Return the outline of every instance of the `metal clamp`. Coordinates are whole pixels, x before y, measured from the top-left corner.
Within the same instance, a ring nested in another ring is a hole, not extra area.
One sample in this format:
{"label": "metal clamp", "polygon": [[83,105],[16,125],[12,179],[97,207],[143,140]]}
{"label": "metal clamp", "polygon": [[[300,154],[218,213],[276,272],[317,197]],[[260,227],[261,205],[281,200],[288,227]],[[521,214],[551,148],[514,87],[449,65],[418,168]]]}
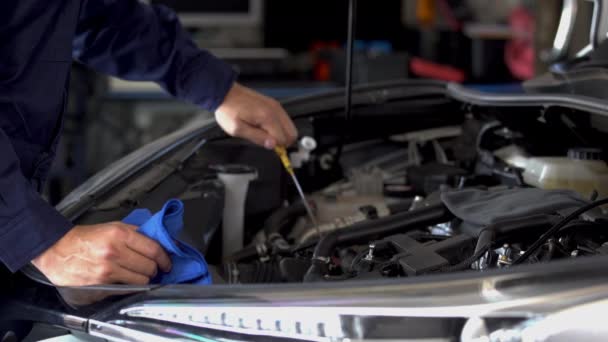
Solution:
{"label": "metal clamp", "polygon": [[[562,61],[568,57],[568,50],[572,40],[578,12],[578,5],[577,0],[563,0],[563,5],[559,25],[554,41],[552,49],[543,56],[544,60],[549,63],[554,63]],[[589,54],[599,46],[608,37],[608,0],[588,0],[594,3],[592,19],[590,26],[589,39],[589,44],[579,51],[575,57],[583,57]]]}
{"label": "metal clamp", "polygon": [[312,258],[313,261],[320,261],[321,263],[328,264],[331,262],[331,259],[328,257],[317,256]]}
{"label": "metal clamp", "polygon": [[558,62],[566,58],[572,39],[578,11],[578,5],[577,0],[564,0],[559,24],[553,45],[552,50],[544,52],[543,59],[545,62],[552,63]]}

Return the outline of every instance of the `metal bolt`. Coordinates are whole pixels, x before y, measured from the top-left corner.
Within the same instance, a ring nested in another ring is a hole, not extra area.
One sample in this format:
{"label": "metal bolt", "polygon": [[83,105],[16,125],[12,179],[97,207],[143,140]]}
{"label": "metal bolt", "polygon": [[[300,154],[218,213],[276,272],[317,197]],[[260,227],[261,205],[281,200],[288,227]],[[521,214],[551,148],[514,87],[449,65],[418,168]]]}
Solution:
{"label": "metal bolt", "polygon": [[369,250],[367,255],[364,260],[371,261],[374,259],[374,250],[376,246],[374,243],[371,243],[369,246]]}

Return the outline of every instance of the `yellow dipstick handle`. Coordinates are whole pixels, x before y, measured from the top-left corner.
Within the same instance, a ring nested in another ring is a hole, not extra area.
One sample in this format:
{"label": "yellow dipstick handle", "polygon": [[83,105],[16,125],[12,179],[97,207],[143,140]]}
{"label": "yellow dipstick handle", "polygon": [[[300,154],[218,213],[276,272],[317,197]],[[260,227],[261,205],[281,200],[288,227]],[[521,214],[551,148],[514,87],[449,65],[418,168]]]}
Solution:
{"label": "yellow dipstick handle", "polygon": [[294,175],[294,171],[287,153],[286,149],[283,147],[275,147],[275,151],[278,156],[279,156],[282,163],[287,172],[291,175]]}

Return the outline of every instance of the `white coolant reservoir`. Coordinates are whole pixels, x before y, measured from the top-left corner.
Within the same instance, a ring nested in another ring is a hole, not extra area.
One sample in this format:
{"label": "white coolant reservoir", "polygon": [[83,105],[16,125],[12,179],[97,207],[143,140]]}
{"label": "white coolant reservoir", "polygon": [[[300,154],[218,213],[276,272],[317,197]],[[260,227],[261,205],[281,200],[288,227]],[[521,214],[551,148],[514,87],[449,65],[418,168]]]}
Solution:
{"label": "white coolant reservoir", "polygon": [[218,172],[218,177],[225,187],[225,200],[223,216],[222,244],[223,256],[226,257],[243,248],[244,240],[244,227],[245,207],[249,185],[254,180],[258,178],[258,174],[256,169],[245,165],[221,165],[212,167]]}
{"label": "white coolant reservoir", "polygon": [[566,189],[576,191],[586,198],[590,198],[595,190],[599,193],[600,198],[608,196],[608,166],[604,161],[600,160],[601,156],[600,152],[596,150],[584,149],[569,150],[568,157],[537,157],[521,159],[518,160],[518,166],[525,170],[523,173],[524,182],[530,185],[544,189]]}

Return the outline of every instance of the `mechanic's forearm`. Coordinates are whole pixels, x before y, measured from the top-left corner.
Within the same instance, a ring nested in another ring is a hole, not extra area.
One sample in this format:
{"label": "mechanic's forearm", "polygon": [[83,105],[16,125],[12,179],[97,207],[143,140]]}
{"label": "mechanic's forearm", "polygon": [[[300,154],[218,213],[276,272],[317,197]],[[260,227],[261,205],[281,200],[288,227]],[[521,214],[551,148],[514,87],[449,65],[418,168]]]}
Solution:
{"label": "mechanic's forearm", "polygon": [[2,129],[0,129],[0,177],[0,260],[10,271],[15,272],[27,264],[34,258],[52,245],[68,232],[73,225],[44,200],[40,196],[26,178],[22,175],[19,160],[8,137]]}

